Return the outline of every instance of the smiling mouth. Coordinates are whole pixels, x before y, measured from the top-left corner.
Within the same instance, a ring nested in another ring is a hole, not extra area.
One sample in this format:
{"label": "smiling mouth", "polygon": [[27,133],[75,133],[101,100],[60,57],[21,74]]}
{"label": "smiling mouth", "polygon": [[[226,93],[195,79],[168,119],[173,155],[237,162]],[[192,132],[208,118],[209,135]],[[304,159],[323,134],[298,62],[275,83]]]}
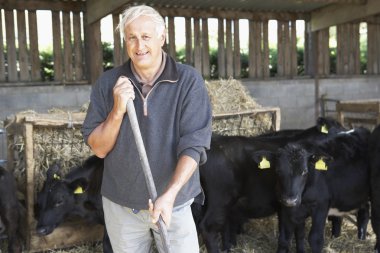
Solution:
{"label": "smiling mouth", "polygon": [[140,52],[135,54],[138,56],[143,56],[148,54],[148,52]]}

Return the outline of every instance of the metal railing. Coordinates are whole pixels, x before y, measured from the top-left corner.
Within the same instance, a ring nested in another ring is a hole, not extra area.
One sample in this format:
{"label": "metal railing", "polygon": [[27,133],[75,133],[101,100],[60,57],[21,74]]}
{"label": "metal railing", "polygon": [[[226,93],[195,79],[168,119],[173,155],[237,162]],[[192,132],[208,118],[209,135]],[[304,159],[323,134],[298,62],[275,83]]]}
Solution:
{"label": "metal railing", "polygon": [[5,129],[0,128],[0,166],[5,166],[7,157],[7,152],[6,133]]}

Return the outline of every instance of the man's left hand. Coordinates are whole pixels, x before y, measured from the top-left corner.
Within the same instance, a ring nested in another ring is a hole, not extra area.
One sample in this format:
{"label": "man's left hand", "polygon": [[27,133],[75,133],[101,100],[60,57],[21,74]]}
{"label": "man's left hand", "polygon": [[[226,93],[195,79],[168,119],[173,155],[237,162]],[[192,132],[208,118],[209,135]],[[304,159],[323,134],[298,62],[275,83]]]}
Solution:
{"label": "man's left hand", "polygon": [[151,199],[149,199],[149,204],[148,202],[149,207],[149,211],[151,216],[152,221],[155,225],[158,221],[161,214],[163,220],[167,227],[169,227],[171,222],[172,213],[174,202],[174,198],[171,198],[168,194],[164,194],[162,195],[156,199],[155,203],[153,204]]}

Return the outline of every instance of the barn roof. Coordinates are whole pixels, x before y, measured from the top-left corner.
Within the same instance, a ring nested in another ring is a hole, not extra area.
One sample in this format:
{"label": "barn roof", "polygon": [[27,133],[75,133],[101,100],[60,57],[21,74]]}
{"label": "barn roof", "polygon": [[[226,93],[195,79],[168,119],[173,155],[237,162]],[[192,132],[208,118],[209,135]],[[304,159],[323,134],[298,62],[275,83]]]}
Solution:
{"label": "barn roof", "polygon": [[253,14],[259,16],[263,13],[286,13],[295,14],[297,18],[310,20],[312,31],[319,30],[331,26],[369,17],[380,13],[380,0],[114,0],[110,1],[96,0],[0,0],[0,8],[11,9],[41,10],[45,9],[67,11],[85,11],[89,14],[87,18],[87,23],[91,24],[108,15],[122,10],[126,5],[143,4],[147,4],[164,11],[168,15],[176,15],[177,11],[181,11],[179,16],[188,16],[184,14],[187,12],[189,16],[194,16],[194,14],[211,16],[222,11],[226,12],[243,13],[251,13],[250,19]]}

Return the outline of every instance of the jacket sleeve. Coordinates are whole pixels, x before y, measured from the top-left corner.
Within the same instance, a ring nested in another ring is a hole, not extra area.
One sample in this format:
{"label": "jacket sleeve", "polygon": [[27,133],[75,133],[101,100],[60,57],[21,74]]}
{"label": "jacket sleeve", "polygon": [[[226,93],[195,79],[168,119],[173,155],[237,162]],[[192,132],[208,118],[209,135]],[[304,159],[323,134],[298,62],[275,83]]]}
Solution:
{"label": "jacket sleeve", "polygon": [[82,126],[81,130],[85,143],[88,144],[88,138],[92,131],[107,118],[108,113],[106,101],[105,96],[107,95],[102,92],[101,85],[103,80],[99,78],[92,88],[90,98],[90,102],[85,119]]}
{"label": "jacket sleeve", "polygon": [[212,130],[212,113],[210,101],[206,87],[203,79],[197,72],[191,74],[191,84],[184,97],[182,107],[180,119],[180,139],[177,148],[177,153],[178,157],[182,155],[187,155],[191,157],[201,165],[205,163],[207,159],[206,150],[210,149],[210,145]]}

